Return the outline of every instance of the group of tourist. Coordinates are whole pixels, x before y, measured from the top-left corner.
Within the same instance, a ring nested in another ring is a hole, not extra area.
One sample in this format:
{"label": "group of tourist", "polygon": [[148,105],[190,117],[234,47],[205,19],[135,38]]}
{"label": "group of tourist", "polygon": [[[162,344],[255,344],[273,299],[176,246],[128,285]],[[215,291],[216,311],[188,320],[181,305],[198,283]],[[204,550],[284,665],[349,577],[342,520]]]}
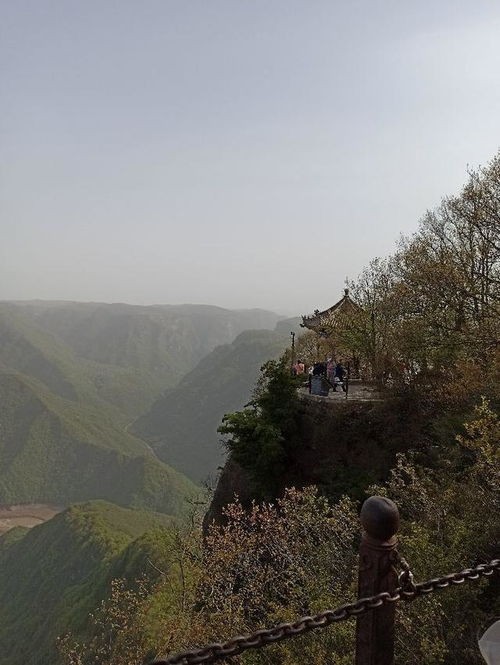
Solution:
{"label": "group of tourist", "polygon": [[309,380],[309,392],[316,394],[312,389],[313,382],[311,377],[321,377],[321,379],[327,379],[329,386],[325,387],[324,381],[316,382],[318,385],[322,384],[320,390],[317,394],[324,394],[326,388],[326,395],[328,393],[330,385],[334,392],[337,392],[337,388],[340,386],[345,393],[347,390],[346,380],[347,372],[340,359],[337,363],[331,357],[325,362],[316,362],[308,367],[302,360],[298,359],[296,363],[292,366],[292,373],[297,376],[308,374]]}

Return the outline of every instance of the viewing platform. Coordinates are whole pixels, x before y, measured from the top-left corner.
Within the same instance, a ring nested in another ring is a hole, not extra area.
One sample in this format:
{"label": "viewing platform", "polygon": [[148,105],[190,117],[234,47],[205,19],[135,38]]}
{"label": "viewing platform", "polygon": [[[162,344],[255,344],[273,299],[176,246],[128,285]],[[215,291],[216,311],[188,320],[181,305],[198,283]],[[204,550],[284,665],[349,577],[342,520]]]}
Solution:
{"label": "viewing platform", "polygon": [[308,386],[304,386],[298,389],[298,394],[300,399],[328,403],[333,403],[341,401],[346,402],[371,402],[382,401],[383,397],[379,390],[374,385],[356,380],[350,380],[347,393],[343,392],[342,388],[338,386],[337,391],[329,390],[328,395],[323,396],[310,394]]}

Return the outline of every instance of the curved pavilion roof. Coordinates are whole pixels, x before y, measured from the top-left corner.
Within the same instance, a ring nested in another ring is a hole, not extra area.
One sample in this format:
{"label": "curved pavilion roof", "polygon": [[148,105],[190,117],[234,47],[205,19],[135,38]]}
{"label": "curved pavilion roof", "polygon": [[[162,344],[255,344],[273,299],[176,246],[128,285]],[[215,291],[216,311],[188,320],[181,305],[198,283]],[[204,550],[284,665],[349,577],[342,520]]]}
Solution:
{"label": "curved pavilion roof", "polygon": [[333,319],[340,315],[345,316],[357,311],[361,308],[349,297],[349,288],[344,288],[344,296],[336,303],[329,308],[321,312],[317,309],[311,316],[302,316],[302,322],[301,326],[309,329],[318,332],[325,326],[331,323]]}

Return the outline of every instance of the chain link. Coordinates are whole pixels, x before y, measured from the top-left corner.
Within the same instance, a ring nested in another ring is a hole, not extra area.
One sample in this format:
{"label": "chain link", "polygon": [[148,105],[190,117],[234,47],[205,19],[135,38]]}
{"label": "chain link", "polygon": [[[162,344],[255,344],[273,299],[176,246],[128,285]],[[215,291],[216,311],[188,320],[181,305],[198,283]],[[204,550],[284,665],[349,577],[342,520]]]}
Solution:
{"label": "chain link", "polygon": [[488,563],[420,583],[415,585],[408,565],[404,559],[400,559],[403,570],[399,577],[400,587],[393,592],[383,592],[373,596],[359,599],[355,602],[343,605],[334,610],[327,610],[316,615],[303,617],[292,623],[283,623],[270,629],[260,629],[249,635],[236,637],[224,643],[213,643],[203,648],[179,653],[167,659],[155,661],[152,665],[198,665],[202,663],[212,663],[218,660],[238,655],[249,649],[259,648],[320,628],[364,614],[383,605],[403,600],[410,601],[420,596],[455,585],[493,575],[494,571],[500,569],[500,559],[493,560]]}

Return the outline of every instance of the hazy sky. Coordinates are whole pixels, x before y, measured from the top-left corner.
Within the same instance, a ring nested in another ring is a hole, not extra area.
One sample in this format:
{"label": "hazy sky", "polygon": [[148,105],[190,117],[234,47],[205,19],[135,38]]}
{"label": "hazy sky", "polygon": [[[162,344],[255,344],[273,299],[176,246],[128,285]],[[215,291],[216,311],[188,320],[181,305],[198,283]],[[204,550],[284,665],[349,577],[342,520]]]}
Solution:
{"label": "hazy sky", "polygon": [[354,1],[316,0],[0,0],[1,136],[0,298],[94,300],[139,303],[207,303],[230,307],[264,307],[287,313],[303,313],[332,304],[340,296],[346,275],[353,279],[372,257],[389,254],[401,233],[412,233],[425,209],[436,206],[442,195],[459,191],[468,167],[486,163],[500,147],[500,2],[496,0],[372,0]]}

